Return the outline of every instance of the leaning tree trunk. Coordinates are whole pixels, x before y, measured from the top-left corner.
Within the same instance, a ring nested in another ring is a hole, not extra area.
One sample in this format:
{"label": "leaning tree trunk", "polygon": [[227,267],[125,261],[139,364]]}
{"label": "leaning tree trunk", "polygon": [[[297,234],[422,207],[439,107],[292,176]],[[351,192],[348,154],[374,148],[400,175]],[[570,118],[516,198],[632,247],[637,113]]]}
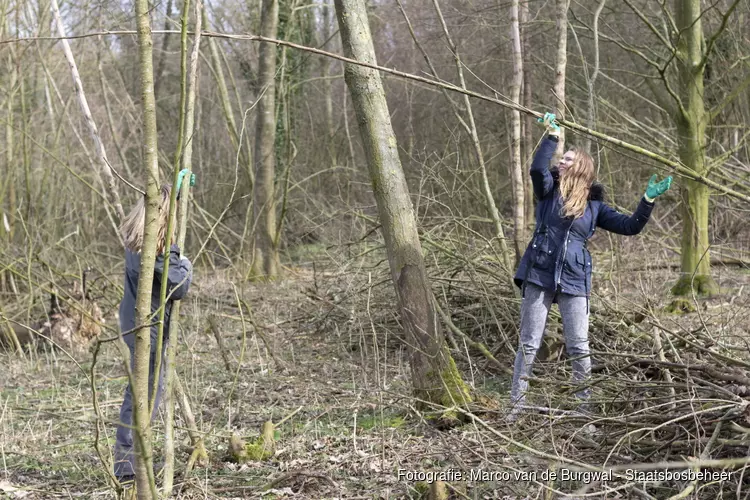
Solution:
{"label": "leaning tree trunk", "polygon": [[[567,15],[569,0],[556,0],[557,4],[556,14],[557,44],[557,50],[555,68],[555,80],[554,84],[555,102],[555,112],[558,118],[565,118],[565,90],[566,76],[567,54],[567,28],[568,24]],[[565,131],[561,128],[558,144],[556,151],[558,155],[563,155],[565,144]]]}
{"label": "leaning tree trunk", "polygon": [[139,499],[158,498],[156,489],[152,465],[148,387],[150,356],[150,327],[144,325],[149,325],[151,314],[151,296],[156,255],[160,190],[159,185],[156,114],[153,79],[153,43],[151,32],[148,0],[135,0],[139,55],[139,65],[143,106],[144,134],[144,172],[146,179],[146,197],[145,220],[141,257],[141,264],[136,302],[137,325],[141,325],[135,333],[134,376],[133,390],[134,400],[134,431],[138,437],[135,441],[136,445],[136,484]]}
{"label": "leaning tree trunk", "polygon": [[[513,209],[515,233],[514,241],[516,265],[519,261],[526,245],[525,226],[525,190],[521,149],[521,112],[515,109],[511,111],[512,121],[511,168],[513,191]],[[511,35],[513,66],[513,75],[511,89],[511,101],[517,104],[521,104],[521,93],[523,81],[523,65],[521,43],[521,36],[519,24],[519,0],[512,0],[510,13],[511,21]]]}
{"label": "leaning tree trunk", "polygon": [[[702,176],[707,174],[705,158],[706,138],[706,128],[709,116],[704,103],[704,67],[702,63],[705,48],[701,18],[701,0],[675,0],[676,22],[681,34],[676,54],[679,71],[679,89],[682,105],[675,117],[678,134],[678,148],[681,161],[697,174]],[[681,185],[682,209],[681,276],[671,291],[676,295],[687,295],[693,292],[709,295],[718,292],[718,287],[710,273],[709,242],[708,234],[709,196],[708,187],[704,184],[686,179]]]}
{"label": "leaning tree trunk", "polygon": [[[273,279],[278,276],[279,268],[278,248],[275,241],[276,221],[276,212],[274,192],[275,162],[275,80],[276,66],[276,45],[269,43],[263,43],[260,48],[259,60],[259,91],[261,95],[258,101],[258,110],[256,131],[255,178],[253,202],[254,222],[254,252],[251,275],[255,279]],[[262,0],[261,35],[267,38],[276,38],[278,25],[278,0]]]}
{"label": "leaning tree trunk", "polygon": [[76,63],[67,39],[57,0],[51,0],[51,5],[53,10],[55,21],[61,40],[62,47],[72,75],[74,86],[85,121],[96,147],[96,153],[99,164],[99,174],[107,184],[109,193],[113,198],[114,205],[120,220],[123,220],[125,216],[118,192],[115,186],[115,182],[111,167],[107,158],[106,151],[97,127],[90,110]]}
{"label": "leaning tree trunk", "polygon": [[[392,276],[395,287],[408,344],[414,392],[420,402],[431,402],[449,406],[470,401],[469,391],[448,351],[435,313],[432,294],[426,275],[414,212],[398,153],[398,149],[380,76],[377,71],[353,64],[346,64],[345,79],[353,101],[378,208]],[[348,58],[377,65],[364,0],[334,0],[344,53]]]}

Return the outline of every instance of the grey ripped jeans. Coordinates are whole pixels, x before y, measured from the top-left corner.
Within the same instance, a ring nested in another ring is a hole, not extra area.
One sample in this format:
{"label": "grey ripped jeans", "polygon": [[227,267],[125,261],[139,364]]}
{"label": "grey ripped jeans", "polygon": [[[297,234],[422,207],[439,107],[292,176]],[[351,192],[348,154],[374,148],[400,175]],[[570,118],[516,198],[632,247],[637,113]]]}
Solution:
{"label": "grey ripped jeans", "polygon": [[[120,424],[117,428],[114,450],[114,473],[119,479],[134,474],[135,462],[133,433],[133,395],[131,387],[128,383],[120,411]],[[165,379],[164,375],[166,371],[165,356],[169,336],[165,335],[161,356],[162,360],[160,367],[159,380],[153,412],[151,418],[153,419],[157,413],[163,392]],[[151,331],[151,349],[149,367],[149,404],[153,393],[153,382],[156,358],[156,333]],[[124,340],[130,351],[131,371],[134,367],[135,334],[132,333],[124,336]]]}
{"label": "grey ripped jeans", "polygon": [[[526,282],[524,296],[522,300],[519,348],[515,360],[511,394],[511,403],[523,403],[528,386],[526,378],[531,375],[532,366],[543,337],[547,318],[556,293]],[[588,336],[588,325],[589,319],[587,298],[558,293],[557,299],[562,319],[567,355],[572,358],[573,382],[585,381],[590,376],[591,366]],[[585,400],[590,396],[590,388],[585,388],[576,393],[577,398]]]}

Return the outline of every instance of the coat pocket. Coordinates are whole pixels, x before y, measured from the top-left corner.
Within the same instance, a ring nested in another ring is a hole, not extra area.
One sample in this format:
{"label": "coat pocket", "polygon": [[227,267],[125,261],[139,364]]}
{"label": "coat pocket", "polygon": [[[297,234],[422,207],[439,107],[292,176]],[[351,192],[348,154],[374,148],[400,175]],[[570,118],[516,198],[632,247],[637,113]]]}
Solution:
{"label": "coat pocket", "polygon": [[540,269],[548,269],[552,267],[554,259],[554,249],[550,243],[550,240],[547,234],[541,234],[536,236],[532,244],[533,254],[533,267]]}

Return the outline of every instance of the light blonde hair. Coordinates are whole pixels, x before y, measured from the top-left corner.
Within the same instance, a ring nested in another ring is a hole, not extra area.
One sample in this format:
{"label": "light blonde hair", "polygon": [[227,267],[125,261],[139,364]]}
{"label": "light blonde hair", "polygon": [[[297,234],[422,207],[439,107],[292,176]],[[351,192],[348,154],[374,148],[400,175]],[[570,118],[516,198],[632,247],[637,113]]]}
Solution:
{"label": "light blonde hair", "polygon": [[587,152],[570,147],[569,151],[574,152],[575,156],[573,164],[565,170],[564,174],[560,176],[560,191],[563,201],[563,205],[561,209],[561,216],[568,217],[578,218],[584,215],[588,201],[591,186],[595,179],[595,171],[593,158]]}
{"label": "light blonde hair", "polygon": [[[135,253],[140,253],[142,249],[145,220],[145,194],[137,202],[120,226],[120,231],[126,248]],[[163,184],[160,189],[160,194],[159,213],[157,219],[158,228],[157,239],[157,255],[164,254],[168,218],[169,214],[169,207],[171,188],[170,184]],[[172,237],[174,241],[174,231]]]}

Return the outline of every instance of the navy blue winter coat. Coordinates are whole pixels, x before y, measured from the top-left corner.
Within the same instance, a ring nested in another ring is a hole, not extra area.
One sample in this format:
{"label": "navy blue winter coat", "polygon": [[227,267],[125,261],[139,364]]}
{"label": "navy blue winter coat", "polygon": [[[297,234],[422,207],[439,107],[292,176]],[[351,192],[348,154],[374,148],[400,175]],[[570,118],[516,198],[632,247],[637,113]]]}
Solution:
{"label": "navy blue winter coat", "polygon": [[530,171],[535,197],[538,201],[536,208],[536,227],[532,238],[522,258],[513,281],[521,288],[525,281],[549,290],[577,296],[589,296],[591,288],[592,258],[586,244],[588,239],[592,237],[597,227],[622,235],[639,234],[649,220],[653,205],[642,198],[635,212],[630,216],[618,212],[603,201],[603,186],[597,182],[591,187],[588,204],[583,216],[575,219],[560,216],[560,211],[562,204],[557,169],[549,170],[550,161],[557,147],[557,138],[546,137],[542,142],[535,155]]}
{"label": "navy blue winter coat", "polygon": [[[141,259],[141,254],[125,249],[125,262],[124,295],[119,308],[119,320],[122,333],[131,332],[125,338],[127,345],[134,341],[133,331],[136,326],[136,300],[139,278]],[[169,253],[169,268],[167,278],[167,294],[169,299],[165,308],[164,327],[163,334],[165,339],[169,337],[169,319],[173,301],[182,299],[187,293],[192,280],[192,265],[189,260],[180,258],[180,251],[178,245],[172,244]],[[151,313],[157,312],[160,305],[160,293],[164,267],[164,255],[159,255],[155,262],[151,302]],[[150,330],[153,350],[158,331],[158,325],[153,325]]]}

